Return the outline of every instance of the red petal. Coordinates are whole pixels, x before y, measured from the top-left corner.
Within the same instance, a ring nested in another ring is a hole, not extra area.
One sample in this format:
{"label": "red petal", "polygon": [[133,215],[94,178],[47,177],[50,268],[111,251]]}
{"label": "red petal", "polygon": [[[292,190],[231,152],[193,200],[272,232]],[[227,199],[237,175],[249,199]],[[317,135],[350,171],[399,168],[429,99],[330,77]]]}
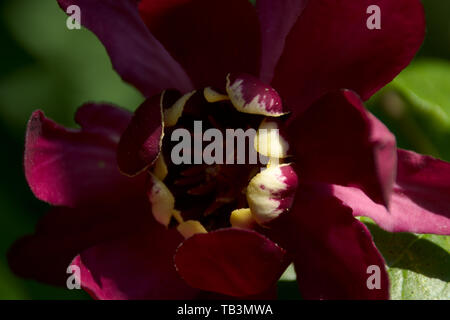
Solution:
{"label": "red petal", "polygon": [[123,134],[119,143],[117,153],[117,160],[121,171],[128,175],[133,176],[143,171],[154,162],[159,154],[161,146],[161,141],[163,133],[163,126],[162,111],[160,103],[161,95],[157,95],[149,99],[140,106],[136,111],[128,127]]}
{"label": "red petal", "polygon": [[274,75],[274,70],[284,48],[286,38],[306,5],[308,0],[257,0],[256,5],[261,27],[261,40],[262,44],[260,77],[263,82],[270,83]]}
{"label": "red petal", "polygon": [[77,120],[81,125],[86,125],[86,129],[76,130],[66,129],[47,119],[41,111],[34,112],[29,121],[26,136],[24,162],[26,178],[31,189],[38,198],[51,204],[74,207],[80,205],[113,203],[142,193],[144,184],[143,178],[131,179],[121,175],[117,167],[115,152],[118,138],[124,129],[124,125],[130,118],[129,112],[107,105],[87,105],[82,107],[77,116]]}
{"label": "red petal", "polygon": [[182,238],[180,234],[174,229],[168,230],[155,222],[152,228],[144,234],[139,234],[103,243],[84,251],[71,263],[77,265],[81,268],[81,286],[97,299],[193,299],[199,294],[198,290],[189,287],[178,275],[173,264],[173,255]]}
{"label": "red petal", "polygon": [[124,80],[132,84],[146,96],[151,96],[158,93],[167,88],[175,88],[183,92],[192,91],[191,81],[182,68],[150,33],[139,15],[136,0],[58,0],[61,7],[65,12],[70,5],[79,5],[81,12],[81,23],[98,37],[105,47],[116,70]]}
{"label": "red petal", "polygon": [[[389,283],[384,261],[374,244],[370,234],[366,227],[352,216],[351,209],[342,205],[340,201],[332,196],[326,186],[320,185],[305,185],[299,185],[299,190],[292,211],[274,222],[271,229],[275,237],[287,250],[289,254],[293,255],[301,294],[306,299],[389,299]],[[367,280],[371,275],[367,269],[373,265],[380,268],[380,289],[368,289]]]}
{"label": "red petal", "polygon": [[242,72],[258,76],[260,47],[259,25],[255,10],[249,1],[235,0],[170,0],[143,0],[140,4],[139,9],[151,32],[156,36],[172,55],[185,68],[197,87],[213,86],[220,88],[224,88],[226,75],[231,72]]}
{"label": "red petal", "polygon": [[284,250],[268,239],[256,232],[242,229],[229,228],[215,231],[205,234],[197,234],[188,239],[179,247],[175,256],[175,261],[178,272],[187,283],[193,287],[232,296],[248,296],[257,294],[267,290],[275,284],[287,266],[288,262]]}
{"label": "red petal", "polygon": [[360,215],[370,217],[385,230],[392,232],[431,233],[435,234],[450,235],[450,164],[427,156],[420,155],[410,151],[398,150],[399,161],[397,182],[394,188],[389,213],[385,208],[374,203],[364,194],[359,190],[334,186],[334,193],[354,210],[354,215]]}
{"label": "red petal", "polygon": [[[284,52],[279,61],[273,82],[274,87],[292,108],[299,112],[304,110],[325,93],[343,88],[354,90],[365,100],[390,81],[404,68],[409,64],[422,43],[425,35],[425,22],[423,8],[419,0],[341,0],[315,0],[309,2],[287,38]],[[372,5],[378,5],[381,10],[381,30],[369,30],[366,24],[368,17],[367,8]]]}
{"label": "red petal", "polygon": [[293,121],[290,126],[290,137],[296,137],[294,147],[295,161],[299,168],[298,173],[300,180],[304,180],[336,184],[356,186],[361,188],[375,201],[384,205],[388,204],[394,180],[396,163],[396,149],[395,138],[383,124],[367,112],[357,95],[350,91],[344,90],[337,93],[328,94],[322,98],[303,114]]}

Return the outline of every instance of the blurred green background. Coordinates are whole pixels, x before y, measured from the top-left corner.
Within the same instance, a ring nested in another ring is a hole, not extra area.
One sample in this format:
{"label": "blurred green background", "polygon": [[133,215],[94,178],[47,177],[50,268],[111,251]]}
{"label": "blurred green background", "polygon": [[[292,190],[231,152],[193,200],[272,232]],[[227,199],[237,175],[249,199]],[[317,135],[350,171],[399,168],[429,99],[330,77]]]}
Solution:
{"label": "blurred green background", "polygon": [[[9,270],[5,256],[6,251],[13,241],[25,234],[32,232],[39,217],[47,210],[47,206],[34,198],[25,181],[22,168],[22,158],[25,128],[27,120],[33,110],[42,108],[48,116],[65,125],[74,126],[73,115],[77,107],[87,101],[109,101],[133,111],[143,99],[134,88],[123,83],[112,69],[105,51],[98,40],[87,29],[69,31],[65,26],[66,17],[56,4],[56,0],[0,0],[0,132],[4,155],[0,158],[2,171],[0,182],[0,299],[83,299],[88,297],[83,292],[51,287],[15,277]],[[425,43],[414,62],[394,81],[367,103],[368,107],[387,124],[396,135],[400,146],[436,156],[450,161],[450,1],[440,0],[423,0],[426,10],[428,31]],[[392,279],[393,297],[400,299],[450,299],[449,280],[450,268],[449,256],[450,242],[448,237],[405,235],[392,235],[379,230],[368,221],[376,240],[388,263]],[[279,287],[281,299],[298,298],[292,270],[284,275]],[[386,245],[386,241],[397,244],[394,249]],[[420,264],[425,259],[431,267]]]}

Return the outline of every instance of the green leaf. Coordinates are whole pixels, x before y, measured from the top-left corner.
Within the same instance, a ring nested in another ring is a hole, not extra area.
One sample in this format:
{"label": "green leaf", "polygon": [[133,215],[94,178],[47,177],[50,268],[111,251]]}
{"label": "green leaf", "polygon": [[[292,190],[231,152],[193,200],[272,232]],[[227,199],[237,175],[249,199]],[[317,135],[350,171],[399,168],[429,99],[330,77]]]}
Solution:
{"label": "green leaf", "polygon": [[295,269],[293,264],[290,264],[289,266],[280,278],[280,281],[296,281],[296,274]]}
{"label": "green leaf", "polygon": [[299,291],[297,281],[279,281],[277,285],[277,298],[280,300],[302,300],[302,297]]}
{"label": "green leaf", "polygon": [[368,218],[361,218],[371,231],[376,245],[385,259],[391,283],[391,299],[400,300],[420,300],[433,299],[446,300],[450,299],[450,236],[426,235],[419,235],[407,233],[390,233],[383,230],[378,227]]}
{"label": "green leaf", "polygon": [[277,289],[277,296],[279,300],[297,300],[302,299],[298,286],[297,282],[297,278],[294,266],[292,262],[283,274],[278,282]]}
{"label": "green leaf", "polygon": [[407,68],[390,84],[382,90],[368,102],[369,108],[395,133],[400,147],[411,149],[443,159],[450,160],[450,113],[450,62],[441,60],[423,59],[416,61]]}

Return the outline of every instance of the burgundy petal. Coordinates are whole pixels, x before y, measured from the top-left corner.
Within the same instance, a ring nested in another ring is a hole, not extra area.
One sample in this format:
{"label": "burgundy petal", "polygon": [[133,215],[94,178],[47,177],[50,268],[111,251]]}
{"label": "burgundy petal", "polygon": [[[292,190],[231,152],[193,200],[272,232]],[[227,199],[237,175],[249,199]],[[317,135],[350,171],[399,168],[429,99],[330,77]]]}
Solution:
{"label": "burgundy petal", "polygon": [[260,22],[261,32],[261,42],[262,47],[261,58],[261,65],[260,76],[261,80],[267,83],[271,82],[273,78],[276,65],[283,51],[286,38],[306,5],[308,0],[256,0],[256,6]]}
{"label": "burgundy petal", "polygon": [[141,105],[136,111],[128,127],[123,134],[120,140],[117,151],[117,160],[121,171],[127,175],[133,176],[141,172],[153,163],[156,159],[160,151],[163,132],[163,120],[161,102],[161,94],[150,98]]}
{"label": "burgundy petal", "polygon": [[[351,209],[345,206],[337,199],[333,197],[327,186],[303,184],[299,186],[298,193],[292,211],[275,220],[269,232],[273,233],[272,237],[285,247],[290,255],[293,255],[300,291],[304,299],[389,299],[389,282],[383,258],[377,250],[369,232],[366,227],[352,216]],[[380,285],[379,289],[369,289],[367,280],[373,274],[369,272],[371,266],[379,267]]]}
{"label": "burgundy petal", "polygon": [[229,228],[215,231],[205,234],[198,234],[189,238],[179,247],[175,256],[175,261],[178,272],[187,283],[193,287],[232,296],[248,296],[257,294],[267,290],[273,286],[279,278],[289,262],[285,255],[285,251],[268,239],[256,232],[242,229]]}
{"label": "burgundy petal", "polygon": [[129,234],[134,234],[140,231],[148,230],[154,222],[148,202],[146,198],[140,198],[114,206],[104,207],[95,207],[71,209],[62,207],[53,209],[39,221],[35,233],[24,237],[15,242],[8,253],[8,260],[11,268],[17,275],[56,285],[65,285],[68,276],[67,268],[74,257],[82,251],[97,244]]}
{"label": "burgundy petal", "polygon": [[290,125],[290,137],[296,137],[294,144],[295,161],[298,165],[299,169],[298,173],[300,180],[312,181],[361,187],[375,202],[388,205],[395,175],[396,159],[396,147],[395,138],[386,127],[367,111],[356,94],[347,90],[341,90],[340,92],[328,94],[322,98],[303,114],[295,119]]}
{"label": "burgundy petal", "polygon": [[389,212],[383,207],[374,203],[363,193],[358,189],[333,186],[334,194],[347,204],[353,208],[355,216],[366,216],[372,219],[385,230],[392,232],[431,233],[435,234],[450,235],[450,164],[427,156],[420,155],[411,151],[399,150],[398,155],[399,162],[397,182],[394,188]]}
{"label": "burgundy petal", "polygon": [[169,230],[156,223],[145,233],[122,238],[100,244],[84,251],[71,263],[80,267],[81,286],[95,298],[104,300],[131,299],[194,299],[200,292],[188,286],[178,275],[173,264],[173,255],[177,247],[182,240],[181,236],[175,229]]}
{"label": "burgundy petal", "polygon": [[59,4],[65,12],[70,5],[78,5],[81,11],[81,24],[89,29],[98,37],[105,47],[116,70],[124,80],[132,84],[146,96],[151,96],[158,93],[167,88],[174,88],[184,92],[192,90],[191,81],[182,68],[150,33],[139,15],[136,0],[58,0]]}
{"label": "burgundy petal", "polygon": [[99,134],[109,138],[114,142],[118,143],[122,134],[130,123],[132,117],[132,113],[124,109],[118,108],[113,108],[107,104],[102,104],[86,103],[78,109],[75,115],[75,121],[86,131]]}
{"label": "burgundy petal", "polygon": [[398,164],[397,183],[402,193],[418,204],[436,213],[450,217],[450,163],[435,159],[429,156],[421,155],[411,151],[399,149],[398,154],[399,163]]}
{"label": "burgundy petal", "polygon": [[[67,129],[58,125],[49,119],[40,111],[34,112],[29,121],[26,136],[24,162],[25,172],[28,183],[37,198],[52,204],[73,207],[81,205],[114,203],[141,193],[145,182],[142,177],[131,179],[121,175],[117,167],[116,158],[117,137],[121,135],[124,128],[124,123],[129,121],[130,114],[126,111],[107,105],[94,105],[90,104],[82,107],[76,118],[79,123],[87,127],[80,130]],[[98,119],[99,125],[95,125]]]}
{"label": "burgundy petal", "polygon": [[170,0],[142,0],[139,6],[140,11],[150,30],[155,36],[185,69],[191,77],[197,88],[209,86],[224,88],[226,75],[231,72],[243,72],[258,76],[260,49],[260,40],[258,19],[254,8],[249,1],[235,0]]}
{"label": "burgundy petal", "polygon": [[[287,102],[289,106],[299,112],[304,110],[325,93],[343,88],[354,90],[365,100],[390,81],[404,68],[408,65],[422,43],[425,35],[425,22],[423,8],[419,0],[341,0],[310,0],[287,37],[284,51],[276,68],[273,86]],[[381,29],[370,30],[366,24],[371,14],[367,14],[368,8],[373,5],[378,5],[381,11]]]}

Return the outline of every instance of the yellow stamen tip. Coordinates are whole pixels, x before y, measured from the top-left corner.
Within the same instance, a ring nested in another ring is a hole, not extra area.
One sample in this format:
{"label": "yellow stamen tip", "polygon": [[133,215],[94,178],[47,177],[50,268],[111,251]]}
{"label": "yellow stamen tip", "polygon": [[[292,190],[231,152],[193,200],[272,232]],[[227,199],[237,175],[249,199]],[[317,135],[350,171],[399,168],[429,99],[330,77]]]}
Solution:
{"label": "yellow stamen tip", "polygon": [[239,209],[235,210],[231,213],[230,220],[232,227],[235,227],[247,229],[252,229],[253,224],[254,225],[255,221],[249,208],[245,208],[243,209]]}
{"label": "yellow stamen tip", "polygon": [[185,239],[189,238],[194,235],[197,234],[207,233],[206,229],[203,226],[199,221],[193,220],[189,220],[178,225],[177,229],[180,233]]}

